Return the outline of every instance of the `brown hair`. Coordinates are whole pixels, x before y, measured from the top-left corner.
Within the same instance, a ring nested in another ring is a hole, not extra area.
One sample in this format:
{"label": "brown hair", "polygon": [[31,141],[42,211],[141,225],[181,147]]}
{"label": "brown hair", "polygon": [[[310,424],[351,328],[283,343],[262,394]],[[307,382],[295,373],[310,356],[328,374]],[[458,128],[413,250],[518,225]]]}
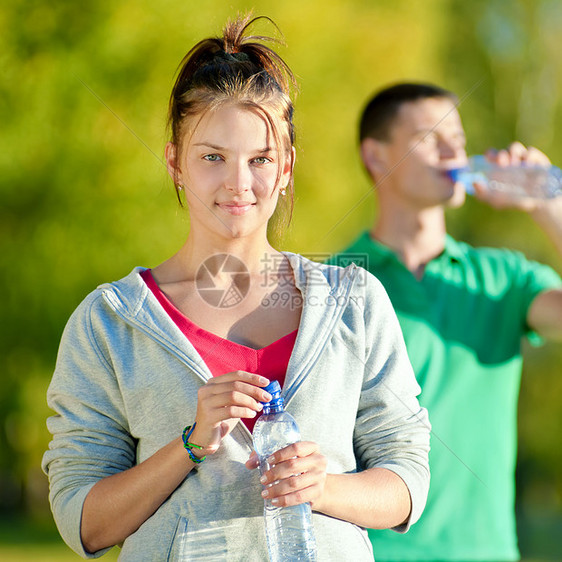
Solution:
{"label": "brown hair", "polygon": [[362,113],[359,126],[359,140],[362,141],[366,138],[372,138],[383,141],[389,141],[390,130],[402,105],[406,103],[419,101],[432,98],[446,98],[457,104],[458,100],[457,96],[452,92],[432,84],[420,83],[400,83],[384,89],[375,94],[368,103]]}
{"label": "brown hair", "polygon": [[[249,14],[226,23],[221,37],[213,37],[202,40],[191,49],[180,63],[177,77],[169,100],[168,126],[171,133],[171,142],[175,145],[177,154],[181,152],[181,142],[187,129],[188,118],[202,115],[224,103],[233,101],[260,115],[266,122],[273,136],[278,150],[290,152],[295,139],[293,120],[293,106],[290,96],[290,86],[295,84],[295,79],[289,67],[275,51],[261,42],[266,41],[277,41],[270,37],[245,35],[250,26],[260,19],[265,19],[275,25],[271,19],[264,16],[253,18]],[[290,209],[289,220],[293,210],[293,180],[292,175],[287,190]],[[182,204],[178,183],[174,181],[179,202]],[[281,166],[278,172],[278,180],[282,174]]]}

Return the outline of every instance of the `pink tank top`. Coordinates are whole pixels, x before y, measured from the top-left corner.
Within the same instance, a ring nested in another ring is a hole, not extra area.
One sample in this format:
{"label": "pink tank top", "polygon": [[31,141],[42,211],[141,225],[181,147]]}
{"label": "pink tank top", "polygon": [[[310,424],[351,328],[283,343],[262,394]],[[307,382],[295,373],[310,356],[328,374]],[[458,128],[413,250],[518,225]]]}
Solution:
{"label": "pink tank top", "polygon": [[[217,376],[237,370],[241,370],[264,376],[271,380],[277,380],[282,388],[287,368],[297,335],[297,329],[265,347],[260,349],[254,349],[218,336],[196,325],[179,310],[172,303],[159,288],[149,269],[141,271],[140,275],[166,312],[194,347],[204,361],[213,376]],[[251,432],[256,418],[243,418],[242,420]]]}

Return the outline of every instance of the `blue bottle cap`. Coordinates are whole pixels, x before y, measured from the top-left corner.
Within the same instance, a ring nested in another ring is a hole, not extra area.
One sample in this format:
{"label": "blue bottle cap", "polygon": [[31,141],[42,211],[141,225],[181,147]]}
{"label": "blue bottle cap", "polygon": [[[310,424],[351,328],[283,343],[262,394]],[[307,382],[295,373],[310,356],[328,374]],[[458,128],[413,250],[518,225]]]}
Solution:
{"label": "blue bottle cap", "polygon": [[472,173],[470,167],[466,166],[464,167],[454,168],[447,170],[447,174],[453,182],[457,183],[458,182],[462,183],[466,192],[473,196],[474,192],[473,182],[477,179],[476,175]]}
{"label": "blue bottle cap", "polygon": [[449,176],[451,180],[455,182],[462,181],[462,174],[470,171],[468,167],[462,167],[460,168],[455,168],[447,170],[447,175]]}
{"label": "blue bottle cap", "polygon": [[281,398],[281,388],[279,383],[277,380],[273,380],[263,389],[270,394],[272,398],[270,402],[262,402],[262,404],[270,404],[278,402]]}

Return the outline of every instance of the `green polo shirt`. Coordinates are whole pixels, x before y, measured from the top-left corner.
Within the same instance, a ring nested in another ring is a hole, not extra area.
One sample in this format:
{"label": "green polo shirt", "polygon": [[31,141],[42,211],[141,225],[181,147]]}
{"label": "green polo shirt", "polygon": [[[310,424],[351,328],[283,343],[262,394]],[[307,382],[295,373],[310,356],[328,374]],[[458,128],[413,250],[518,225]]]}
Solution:
{"label": "green polo shirt", "polygon": [[516,415],[522,363],[520,338],[527,336],[537,343],[539,339],[526,324],[527,311],[535,296],[546,289],[562,285],[561,279],[551,268],[528,260],[521,254],[513,251],[483,248],[475,249],[448,236],[444,252],[427,265],[422,279],[417,281],[390,249],[374,241],[365,232],[351,247],[332,259],[332,263],[354,260],[379,278],[389,294],[401,325],[411,362],[422,390],[419,402],[428,409],[432,428],[430,459],[431,484],[426,508],[420,520],[404,535],[389,530],[369,532],[377,561],[514,560],[519,559],[514,511],[516,446],[517,442]]}

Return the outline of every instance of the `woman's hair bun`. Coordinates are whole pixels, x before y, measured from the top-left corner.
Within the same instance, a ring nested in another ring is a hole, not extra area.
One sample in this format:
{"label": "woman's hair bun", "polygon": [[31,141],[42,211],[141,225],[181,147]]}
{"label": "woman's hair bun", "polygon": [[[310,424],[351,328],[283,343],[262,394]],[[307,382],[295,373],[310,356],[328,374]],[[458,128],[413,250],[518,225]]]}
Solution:
{"label": "woman's hair bun", "polygon": [[290,85],[296,85],[294,77],[288,66],[278,54],[264,43],[269,42],[282,42],[275,38],[259,35],[247,35],[248,29],[259,20],[265,19],[277,28],[274,22],[266,16],[253,17],[249,14],[226,22],[222,36],[204,39],[195,45],[182,60],[173,93],[174,98],[178,99],[191,89],[199,89],[222,90],[226,81],[245,80],[256,74],[266,73],[283,93],[289,94]]}

